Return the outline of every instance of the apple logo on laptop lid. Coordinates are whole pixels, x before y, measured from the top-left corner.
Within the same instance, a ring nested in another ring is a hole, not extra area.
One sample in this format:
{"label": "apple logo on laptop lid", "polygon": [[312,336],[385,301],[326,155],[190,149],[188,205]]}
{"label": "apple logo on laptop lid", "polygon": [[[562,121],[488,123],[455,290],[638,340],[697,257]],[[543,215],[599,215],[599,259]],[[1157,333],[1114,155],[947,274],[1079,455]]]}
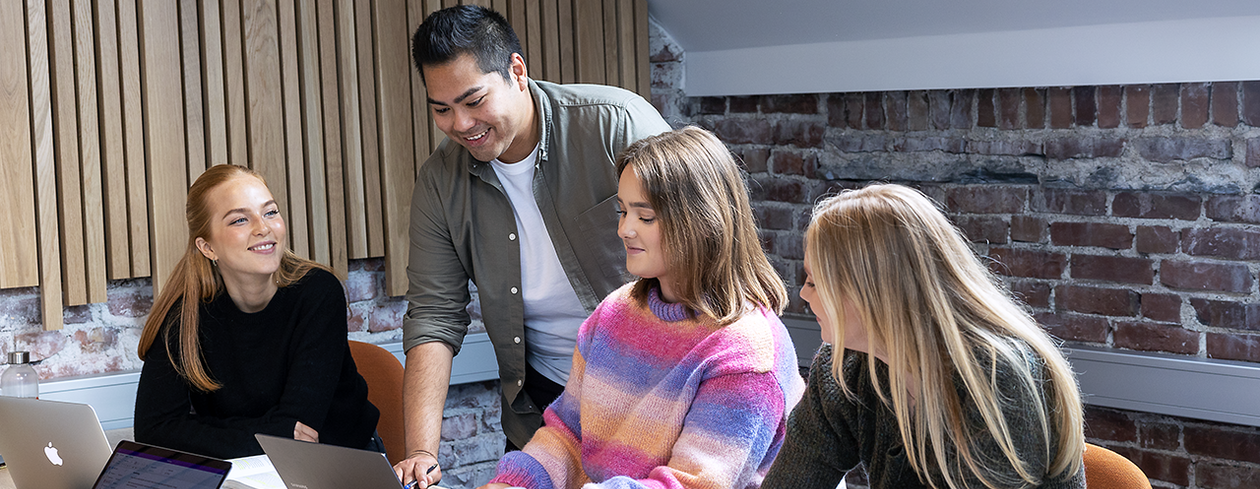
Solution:
{"label": "apple logo on laptop lid", "polygon": [[63,462],[62,458],[58,455],[58,449],[54,447],[52,442],[49,442],[48,446],[44,448],[44,452],[46,456],[51,463],[56,466],[62,466]]}

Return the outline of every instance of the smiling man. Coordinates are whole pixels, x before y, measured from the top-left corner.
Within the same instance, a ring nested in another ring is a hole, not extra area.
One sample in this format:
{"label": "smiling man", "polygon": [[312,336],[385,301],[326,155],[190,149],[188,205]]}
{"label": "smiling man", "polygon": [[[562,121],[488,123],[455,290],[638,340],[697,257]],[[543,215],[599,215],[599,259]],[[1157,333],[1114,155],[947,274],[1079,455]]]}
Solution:
{"label": "smiling man", "polygon": [[447,136],[419,170],[411,208],[408,308],[404,322],[404,345],[407,350],[404,396],[408,458],[394,467],[404,482],[417,479],[423,488],[441,478],[440,468],[435,469],[451,362],[468,329],[469,279],[477,285],[485,327],[495,348],[502,388],[502,423],[510,450],[524,445],[542,423],[541,412],[562,390],[567,380],[578,327],[607,294],[632,278],[625,272],[623,244],[617,235],[615,155],[633,141],[671,129],[644,98],[620,88],[596,85],[561,85],[530,79],[518,39],[502,15],[481,7],[459,6],[434,12],[417,28],[412,41],[413,56],[426,87],[433,120]]}

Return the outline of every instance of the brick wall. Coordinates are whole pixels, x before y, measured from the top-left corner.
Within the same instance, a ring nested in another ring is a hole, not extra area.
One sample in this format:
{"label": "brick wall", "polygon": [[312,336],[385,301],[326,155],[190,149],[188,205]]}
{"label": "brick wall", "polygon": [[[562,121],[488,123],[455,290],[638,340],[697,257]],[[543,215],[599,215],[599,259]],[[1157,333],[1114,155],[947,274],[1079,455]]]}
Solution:
{"label": "brick wall", "polygon": [[[1260,304],[1256,281],[1260,249],[1260,147],[1260,82],[1196,83],[1129,86],[1018,88],[716,97],[687,97],[680,86],[686,54],[653,24],[653,101],[673,125],[694,124],[713,130],[742,159],[750,175],[752,198],[767,252],[794,294],[790,312],[808,314],[796,293],[802,281],[802,237],[813,202],[830,193],[877,180],[912,184],[942,203],[953,220],[1051,333],[1074,344],[1260,363]],[[1087,434],[1092,442],[1112,448],[1139,464],[1157,487],[1218,488],[1260,487],[1260,429],[1112,409],[1088,408]]]}

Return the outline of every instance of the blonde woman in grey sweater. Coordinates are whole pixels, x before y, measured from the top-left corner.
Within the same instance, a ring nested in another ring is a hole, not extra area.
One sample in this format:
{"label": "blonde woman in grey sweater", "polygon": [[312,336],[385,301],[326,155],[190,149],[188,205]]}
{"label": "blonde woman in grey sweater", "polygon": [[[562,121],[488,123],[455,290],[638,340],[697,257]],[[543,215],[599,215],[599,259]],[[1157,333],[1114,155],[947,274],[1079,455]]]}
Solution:
{"label": "blonde woman in grey sweater", "polygon": [[816,206],[806,237],[805,269],[807,277],[801,293],[819,320],[825,343],[814,360],[805,397],[792,413],[785,444],[764,482],[763,488],[833,488],[859,462],[866,467],[871,488],[1084,488],[1082,405],[1073,372],[1053,340],[1010,297],[934,203],[918,191],[900,185],[873,185],[826,199]]}

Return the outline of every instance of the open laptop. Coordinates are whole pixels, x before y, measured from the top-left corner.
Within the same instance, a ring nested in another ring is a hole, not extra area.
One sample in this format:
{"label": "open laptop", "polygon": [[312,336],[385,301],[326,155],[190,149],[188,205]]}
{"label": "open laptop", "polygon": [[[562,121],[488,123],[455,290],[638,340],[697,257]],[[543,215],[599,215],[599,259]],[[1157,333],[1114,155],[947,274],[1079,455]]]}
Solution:
{"label": "open laptop", "polygon": [[94,411],[90,405],[24,398],[0,397],[0,449],[16,487],[24,489],[80,489],[90,487],[111,455],[110,445]]}
{"label": "open laptop", "polygon": [[179,451],[124,440],[119,443],[98,477],[92,489],[156,488],[173,489],[218,489],[223,483],[232,467],[231,462]]}
{"label": "open laptop", "polygon": [[403,489],[384,453],[309,442],[261,434],[255,436],[283,481],[289,488],[328,489],[358,488],[367,489]]}

